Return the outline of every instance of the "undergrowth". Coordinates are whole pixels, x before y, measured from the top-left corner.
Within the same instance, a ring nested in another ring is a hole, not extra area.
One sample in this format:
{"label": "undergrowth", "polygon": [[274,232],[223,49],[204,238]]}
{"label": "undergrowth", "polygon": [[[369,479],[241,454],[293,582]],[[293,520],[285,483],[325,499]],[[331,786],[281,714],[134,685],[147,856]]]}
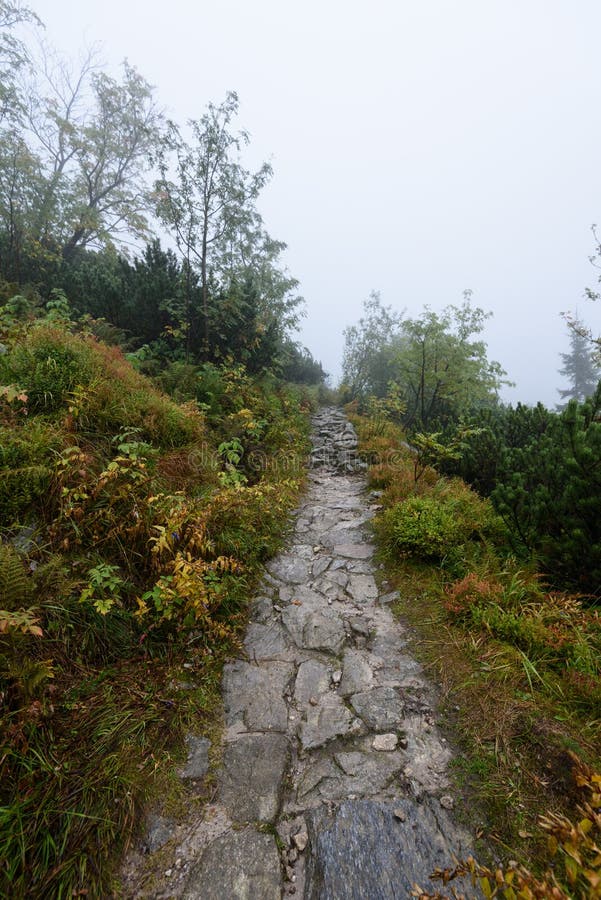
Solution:
{"label": "undergrowth", "polygon": [[197,401],[195,373],[185,372],[192,385],[172,384],[181,402],[176,403],[133,368],[117,348],[107,346],[69,322],[3,320],[0,312],[0,605],[0,896],[36,898],[109,895],[113,865],[135,829],[145,803],[159,788],[173,759],[181,756],[186,729],[209,729],[217,706],[220,664],[235,644],[261,563],[277,549],[304,478],[310,396],[273,378],[251,379],[240,365],[215,367],[216,400],[211,410]]}
{"label": "undergrowth", "polygon": [[[458,875],[471,875],[485,896],[524,897],[599,897],[601,869],[599,799],[601,760],[601,612],[586,597],[550,589],[535,563],[515,560],[504,525],[489,502],[458,478],[444,478],[435,470],[435,438],[421,435],[412,442],[389,420],[359,416],[351,411],[359,436],[361,454],[370,463],[369,478],[372,489],[380,492],[382,508],[374,526],[386,580],[400,591],[396,612],[416,626],[415,650],[442,687],[442,712],[458,750],[453,769],[457,790],[463,793],[482,840],[481,851],[488,867],[470,858],[436,873],[444,888]],[[416,897],[448,897],[418,888]]]}

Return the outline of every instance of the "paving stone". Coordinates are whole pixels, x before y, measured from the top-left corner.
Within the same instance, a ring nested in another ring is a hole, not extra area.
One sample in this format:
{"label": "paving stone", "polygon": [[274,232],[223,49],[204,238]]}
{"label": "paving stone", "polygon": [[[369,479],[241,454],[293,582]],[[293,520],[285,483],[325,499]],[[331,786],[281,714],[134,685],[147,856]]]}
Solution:
{"label": "paving stone", "polygon": [[308,566],[306,561],[297,557],[292,557],[287,555],[277,557],[268,564],[267,568],[269,573],[281,581],[287,584],[302,584],[306,582],[308,578]]}
{"label": "paving stone", "polygon": [[239,736],[236,740],[226,743],[223,756],[223,769],[220,779],[219,799],[223,803],[234,822],[248,822],[252,821],[273,822],[277,814],[280,800],[280,789],[287,761],[289,747],[287,738],[281,734],[249,734]]}
{"label": "paving stone", "polygon": [[355,694],[366,691],[372,687],[374,678],[372,668],[368,662],[368,655],[364,653],[348,647],[344,652],[343,660],[342,677],[339,690],[342,695],[346,697]]}
{"label": "paving stone", "polygon": [[401,725],[403,718],[403,703],[396,690],[391,687],[379,687],[368,691],[355,694],[350,699],[352,707],[369,728],[374,731],[385,732]]}
{"label": "paving stone", "polygon": [[284,603],[303,604],[313,607],[317,609],[323,607],[323,601],[319,594],[314,590],[304,585],[282,585],[279,591],[279,597]]}
{"label": "paving stone", "polygon": [[248,625],[244,646],[251,660],[276,660],[285,654],[287,647],[283,629],[279,622],[273,622],[269,624],[251,623]]}
{"label": "paving stone", "polygon": [[330,694],[323,697],[322,703],[315,707],[309,706],[306,711],[306,720],[300,723],[299,736],[303,749],[311,749],[322,746],[334,738],[348,734],[352,731],[356,731],[355,719],[337,695]]}
{"label": "paving stone", "polygon": [[209,767],[208,753],[211,743],[208,739],[189,734],[185,739],[188,753],[186,763],[179,773],[181,778],[193,780],[203,778],[207,772]]}
{"label": "paving stone", "polygon": [[217,838],[208,845],[189,874],[183,896],[183,900],[256,900],[282,900],[282,880],[279,855],[274,836],[259,832],[252,827],[239,831],[231,831]]}
{"label": "paving stone", "polygon": [[259,596],[252,601],[250,609],[250,616],[253,621],[265,624],[271,621],[275,614],[273,607],[273,602],[269,597]]}
{"label": "paving stone", "polygon": [[378,595],[378,590],[377,585],[373,576],[368,574],[350,574],[347,591],[355,602],[360,603],[367,603],[375,600]]}
{"label": "paving stone", "polygon": [[[465,856],[467,849],[466,837],[456,829],[440,808],[433,810],[430,802],[386,804],[370,800],[348,800],[332,811],[323,806],[307,814],[310,852],[308,856],[303,899],[311,900],[402,900],[411,896],[414,883],[428,886],[430,873],[437,867],[446,867],[454,855]],[[468,879],[454,884],[459,892],[472,896],[474,892]],[[403,821],[393,813],[396,808],[404,817]]]}
{"label": "paving stone", "polygon": [[329,691],[330,686],[331,674],[327,665],[314,659],[310,659],[303,662],[299,667],[296,679],[294,697],[297,704],[302,705],[306,704],[314,697],[319,698],[320,695]]}
{"label": "paving stone", "polygon": [[335,761],[345,774],[353,779],[353,784],[346,784],[347,793],[370,795],[382,789],[394,775],[402,770],[403,762],[400,754],[385,754],[352,752],[342,752],[335,754]]}
{"label": "paving stone", "polygon": [[330,571],[322,580],[330,583],[345,590],[349,582],[349,574],[343,569]]}
{"label": "paving stone", "polygon": [[323,574],[328,568],[332,561],[330,557],[324,557],[326,556],[318,558],[313,564],[312,569],[312,574],[313,578],[316,578]]}
{"label": "paving stone", "polygon": [[304,801],[325,780],[340,780],[340,772],[333,759],[329,757],[324,758],[318,758],[304,769],[298,780],[297,794],[299,801]]}
{"label": "paving stone", "polygon": [[346,639],[346,634],[342,618],[327,608],[319,612],[315,607],[302,604],[298,606],[291,604],[282,611],[282,620],[295,643],[299,648],[327,651],[338,655]]}
{"label": "paving stone", "polygon": [[334,554],[338,556],[342,556],[351,559],[371,559],[375,550],[374,545],[362,541],[358,543],[343,543],[335,544],[333,548]]}
{"label": "paving stone", "polygon": [[368,638],[371,632],[370,621],[361,616],[349,616],[347,620],[353,632]]}
{"label": "paving stone", "polygon": [[230,726],[242,721],[248,731],[276,731],[283,732],[287,731],[288,715],[287,707],[283,695],[294,670],[291,664],[272,662],[263,666],[253,665],[242,660],[237,660],[224,666],[223,689],[226,725]]}
{"label": "paving stone", "polygon": [[[323,534],[321,540],[322,544],[331,551],[331,555],[344,555],[339,553],[339,545],[347,545],[364,546],[365,536],[362,529],[354,527],[350,523],[346,523],[346,527],[335,527],[328,530],[327,533]],[[357,558],[368,558],[362,555]]]}

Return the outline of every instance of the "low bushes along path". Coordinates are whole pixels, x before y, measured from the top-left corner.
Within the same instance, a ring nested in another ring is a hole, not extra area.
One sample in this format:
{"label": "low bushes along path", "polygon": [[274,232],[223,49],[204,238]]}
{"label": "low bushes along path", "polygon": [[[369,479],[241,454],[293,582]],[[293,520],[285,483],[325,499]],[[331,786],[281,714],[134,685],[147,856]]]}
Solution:
{"label": "low bushes along path", "polygon": [[[298,511],[291,543],[267,568],[260,595],[255,598],[244,646],[247,655],[225,665],[223,684],[226,728],[216,801],[205,808],[202,821],[172,835],[174,864],[146,897],[182,897],[188,900],[274,900],[291,895],[316,900],[387,900],[410,897],[413,883],[428,887],[431,870],[469,852],[469,839],[453,821],[453,803],[446,771],[452,753],[436,727],[433,689],[407,649],[404,627],[393,618],[389,605],[396,596],[380,592],[374,577],[373,546],[369,541],[367,524],[377,508],[375,498],[367,493],[362,463],[356,458],[356,433],[340,411],[327,408],[315,415],[310,487]],[[201,740],[190,756],[207,754]]]}

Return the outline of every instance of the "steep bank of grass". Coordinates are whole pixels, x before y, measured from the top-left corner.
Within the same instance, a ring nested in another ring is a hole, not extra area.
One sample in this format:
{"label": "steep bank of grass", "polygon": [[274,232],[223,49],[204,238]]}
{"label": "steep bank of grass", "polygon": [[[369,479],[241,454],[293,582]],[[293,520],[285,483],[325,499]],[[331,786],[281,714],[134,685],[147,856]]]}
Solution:
{"label": "steep bank of grass", "polygon": [[[536,873],[529,879],[522,876],[522,895],[517,893],[518,876],[512,876],[513,885],[498,886],[500,896],[515,896],[598,897],[600,858],[594,847],[601,833],[599,785],[592,773],[601,771],[601,618],[597,609],[584,605],[578,596],[549,591],[539,573],[516,562],[510,553],[503,526],[490,505],[460,480],[443,478],[404,442],[404,434],[388,421],[352,416],[359,434],[361,452],[369,464],[370,487],[381,492],[382,509],[375,522],[375,531],[387,581],[401,593],[395,612],[415,626],[415,650],[442,688],[443,712],[458,752],[454,766],[455,784],[479,819],[482,838],[499,859],[513,860]],[[546,879],[546,893],[534,893],[535,876],[541,878],[549,866],[555,872]],[[571,754],[592,767],[586,775]],[[585,824],[568,827],[565,816]],[[590,813],[579,812],[579,807],[590,801]],[[546,830],[540,827],[540,816],[547,816]],[[496,884],[494,872],[488,874],[490,885]]]}
{"label": "steep bank of grass", "polygon": [[0,319],[0,896],[15,897],[108,896],[112,863],[129,839],[147,799],[168,784],[168,766],[182,754],[185,730],[211,729],[219,703],[219,669],[226,653],[234,647],[261,563],[279,547],[303,481],[310,398],[271,379],[252,380],[241,367],[222,367],[211,373],[219,403],[212,410],[193,399],[177,404],[131,367],[123,355],[65,321],[4,322]]}

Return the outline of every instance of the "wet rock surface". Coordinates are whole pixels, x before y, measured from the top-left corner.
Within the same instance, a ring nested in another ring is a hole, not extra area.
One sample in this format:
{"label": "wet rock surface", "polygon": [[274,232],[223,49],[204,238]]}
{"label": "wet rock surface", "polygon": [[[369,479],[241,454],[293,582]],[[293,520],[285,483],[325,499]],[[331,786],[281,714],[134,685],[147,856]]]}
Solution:
{"label": "wet rock surface", "polygon": [[246,658],[232,661],[224,668],[223,687],[226,726],[222,770],[217,779],[215,802],[205,808],[202,819],[177,830],[171,840],[175,862],[162,883],[136,893],[138,897],[231,898],[278,898],[293,894],[313,900],[390,900],[409,897],[415,881],[426,887],[431,870],[469,852],[469,837],[453,823],[447,768],[451,754],[435,723],[435,693],[407,649],[404,628],[393,617],[389,605],[397,596],[378,589],[368,526],[376,505],[366,490],[354,429],[339,410],[325,409],[314,417],[312,467],[307,495],[297,511],[295,529],[289,547],[269,564],[258,595],[251,605],[251,620],[244,644]]}

